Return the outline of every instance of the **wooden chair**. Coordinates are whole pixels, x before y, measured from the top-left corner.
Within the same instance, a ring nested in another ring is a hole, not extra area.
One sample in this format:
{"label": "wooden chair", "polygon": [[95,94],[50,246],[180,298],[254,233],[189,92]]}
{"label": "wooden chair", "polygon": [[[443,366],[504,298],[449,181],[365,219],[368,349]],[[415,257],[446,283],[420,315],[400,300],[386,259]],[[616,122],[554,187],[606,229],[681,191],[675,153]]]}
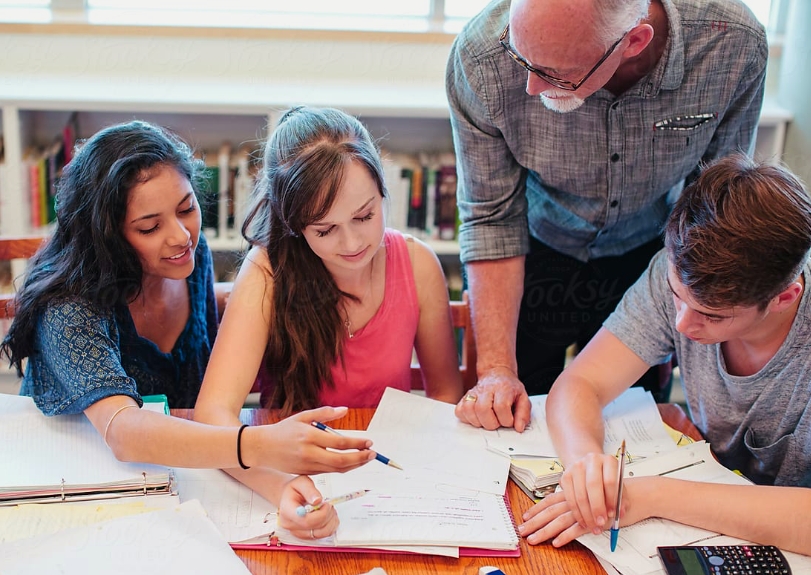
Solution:
{"label": "wooden chair", "polygon": [[[463,381],[463,386],[465,391],[475,386],[477,382],[476,361],[476,351],[468,294],[464,291],[461,301],[451,301],[452,324],[457,331],[461,329],[461,347],[460,370]],[[422,374],[420,367],[417,363],[411,365],[411,382],[412,390],[420,390],[424,389]]]}
{"label": "wooden chair", "polygon": [[[10,236],[6,237],[0,237],[0,261],[8,261],[16,259],[25,259],[29,258],[35,254],[45,240],[46,236]],[[14,293],[5,293],[0,295],[0,319],[11,319],[14,315]]]}

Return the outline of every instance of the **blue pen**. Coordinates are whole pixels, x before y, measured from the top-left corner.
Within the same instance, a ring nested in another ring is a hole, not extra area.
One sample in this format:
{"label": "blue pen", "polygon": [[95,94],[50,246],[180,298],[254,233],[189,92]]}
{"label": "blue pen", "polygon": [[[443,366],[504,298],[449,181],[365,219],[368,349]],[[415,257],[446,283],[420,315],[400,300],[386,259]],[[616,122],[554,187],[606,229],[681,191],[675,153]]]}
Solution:
{"label": "blue pen", "polygon": [[[403,471],[403,468],[392,460],[384,456],[379,453],[375,452],[375,459],[388,466],[390,466]],[[310,423],[315,427],[321,430],[331,433],[335,435],[342,436],[340,433],[328,426],[320,422],[314,421]]]}
{"label": "blue pen", "polygon": [[623,484],[624,468],[626,456],[626,444],[624,439],[620,449],[620,457],[618,477],[618,489],[615,516],[610,531],[610,546],[611,552],[614,552],[617,546],[619,530],[621,502],[623,491]]}

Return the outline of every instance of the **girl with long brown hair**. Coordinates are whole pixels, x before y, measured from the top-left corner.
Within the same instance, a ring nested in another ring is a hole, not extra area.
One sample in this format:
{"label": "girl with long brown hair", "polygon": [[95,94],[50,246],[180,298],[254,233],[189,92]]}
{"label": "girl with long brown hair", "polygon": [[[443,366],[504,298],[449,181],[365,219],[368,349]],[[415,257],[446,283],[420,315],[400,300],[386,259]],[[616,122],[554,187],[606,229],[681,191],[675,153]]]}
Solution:
{"label": "girl with long brown hair", "polygon": [[[385,227],[383,211],[386,190],[379,153],[366,128],[356,119],[338,110],[301,107],[286,111],[266,145],[264,163],[242,233],[252,246],[234,284],[195,409],[196,420],[223,425],[237,425],[241,408],[259,373],[263,406],[281,408],[285,414],[321,406],[376,407],[387,386],[410,391],[412,353],[416,349],[428,397],[454,403],[463,395],[445,280],[438,258],[425,243]],[[261,470],[231,470],[237,478],[251,486],[261,484]],[[251,445],[253,429],[244,431],[244,442]],[[320,537],[330,534],[325,529],[316,532]]]}

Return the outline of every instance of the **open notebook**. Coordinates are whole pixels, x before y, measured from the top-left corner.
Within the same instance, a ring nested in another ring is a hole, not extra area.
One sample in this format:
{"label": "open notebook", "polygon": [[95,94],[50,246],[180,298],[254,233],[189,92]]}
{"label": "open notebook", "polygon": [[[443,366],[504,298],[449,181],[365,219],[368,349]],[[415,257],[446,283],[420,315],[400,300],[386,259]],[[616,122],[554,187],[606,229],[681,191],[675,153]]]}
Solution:
{"label": "open notebook", "polygon": [[83,414],[46,417],[39,410],[30,397],[0,394],[0,460],[6,463],[0,467],[0,505],[37,502],[41,503],[114,498],[130,496],[171,493],[173,479],[168,468],[154,465],[125,463],[116,460],[97,431]]}
{"label": "open notebook", "polygon": [[[392,481],[390,490],[375,489],[360,499],[340,504],[337,508],[341,524],[335,536],[316,540],[299,539],[277,525],[276,507],[220,470],[177,469],[179,495],[182,501],[199,499],[213,522],[233,547],[288,551],[315,550],[331,552],[361,552],[416,553],[449,556],[483,556],[514,557],[520,554],[515,526],[508,502],[504,496],[452,488],[438,484],[423,485],[414,483],[409,487]],[[350,471],[333,484],[329,480],[330,474],[314,477],[315,484],[324,495],[339,495],[338,489],[345,489],[345,481],[353,482]],[[371,471],[390,469],[385,466],[370,465]]]}

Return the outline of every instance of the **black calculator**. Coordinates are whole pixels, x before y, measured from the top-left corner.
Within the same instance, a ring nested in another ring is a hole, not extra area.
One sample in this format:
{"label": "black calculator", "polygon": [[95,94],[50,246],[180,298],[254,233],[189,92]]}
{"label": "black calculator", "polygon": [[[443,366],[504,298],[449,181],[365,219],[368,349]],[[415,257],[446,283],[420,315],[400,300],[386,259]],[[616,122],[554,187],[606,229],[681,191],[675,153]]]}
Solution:
{"label": "black calculator", "polygon": [[791,571],[786,558],[777,547],[758,545],[729,545],[725,546],[687,546],[657,547],[659,555],[668,575],[790,575]]}

